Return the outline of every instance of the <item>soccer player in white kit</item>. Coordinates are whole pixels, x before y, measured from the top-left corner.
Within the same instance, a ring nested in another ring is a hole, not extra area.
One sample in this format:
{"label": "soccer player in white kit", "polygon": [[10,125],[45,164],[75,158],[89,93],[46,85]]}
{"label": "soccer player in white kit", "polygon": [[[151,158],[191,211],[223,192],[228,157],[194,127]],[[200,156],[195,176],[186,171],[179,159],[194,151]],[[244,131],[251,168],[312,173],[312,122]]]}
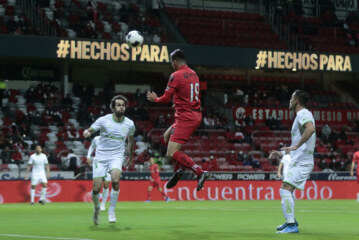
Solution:
{"label": "soccer player in white kit", "polygon": [[291,162],[291,159],[290,154],[285,154],[282,158],[278,167],[277,174],[277,175],[280,179],[282,176],[281,172],[283,168],[283,177],[285,178],[287,174],[289,166]]}
{"label": "soccer player in white kit", "polygon": [[[35,153],[30,156],[24,178],[27,180],[30,169],[32,166],[31,185],[31,199],[30,204],[34,206],[35,191],[36,185],[40,183],[41,183],[43,187],[41,193],[41,195],[39,201],[42,205],[44,205],[46,201],[45,197],[47,185],[47,178],[49,178],[50,170],[47,157],[46,155],[42,153],[42,147],[38,144],[35,149]],[[45,172],[45,165],[46,167],[46,175]]]}
{"label": "soccer player in white kit", "polygon": [[93,219],[94,224],[99,225],[99,214],[100,210],[99,195],[101,188],[102,180],[108,172],[111,174],[112,188],[110,196],[110,206],[108,211],[109,221],[111,223],[116,223],[115,208],[119,194],[119,182],[121,174],[125,151],[125,145],[126,137],[128,140],[128,148],[129,158],[126,165],[131,165],[133,157],[134,139],[135,126],[133,121],[123,115],[125,114],[127,99],[121,95],[117,95],[111,100],[110,107],[113,112],[97,119],[91,126],[90,128],[85,130],[83,134],[85,138],[90,137],[92,133],[100,130],[100,139],[96,151],[95,157],[93,161],[93,185],[92,196],[94,204]]}
{"label": "soccer player in white kit", "polygon": [[296,90],[291,96],[289,109],[296,112],[296,117],[292,126],[291,133],[291,137],[292,143],[290,147],[283,147],[281,152],[279,151],[272,151],[269,157],[271,159],[283,157],[284,155],[289,153],[292,160],[289,166],[287,174],[284,179],[280,191],[281,201],[283,213],[286,221],[283,225],[277,227],[278,233],[297,233],[299,232],[297,224],[295,220],[294,211],[294,200],[292,194],[295,189],[304,190],[305,184],[314,166],[314,159],[313,155],[316,141],[315,126],[315,122],[312,113],[306,108],[309,95],[305,92],[301,90]]}
{"label": "soccer player in white kit", "polygon": [[[109,193],[109,184],[111,181],[111,175],[108,173],[107,173],[105,178],[102,179],[103,183],[102,194],[102,200],[100,208],[101,212],[105,210],[105,206]],[[97,147],[99,144],[99,142],[100,136],[96,136],[92,141],[88,151],[87,158],[87,162],[89,165],[93,167],[92,160],[91,156],[93,152]]]}

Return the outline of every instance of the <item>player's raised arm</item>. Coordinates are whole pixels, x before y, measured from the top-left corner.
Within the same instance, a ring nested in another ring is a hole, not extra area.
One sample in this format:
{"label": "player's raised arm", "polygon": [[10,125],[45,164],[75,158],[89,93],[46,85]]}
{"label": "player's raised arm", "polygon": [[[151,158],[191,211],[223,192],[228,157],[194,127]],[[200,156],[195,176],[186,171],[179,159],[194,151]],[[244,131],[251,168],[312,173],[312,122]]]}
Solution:
{"label": "player's raised arm", "polygon": [[86,139],[87,138],[91,136],[91,135],[94,131],[95,130],[91,128],[87,128],[89,129],[84,130],[83,135]]}

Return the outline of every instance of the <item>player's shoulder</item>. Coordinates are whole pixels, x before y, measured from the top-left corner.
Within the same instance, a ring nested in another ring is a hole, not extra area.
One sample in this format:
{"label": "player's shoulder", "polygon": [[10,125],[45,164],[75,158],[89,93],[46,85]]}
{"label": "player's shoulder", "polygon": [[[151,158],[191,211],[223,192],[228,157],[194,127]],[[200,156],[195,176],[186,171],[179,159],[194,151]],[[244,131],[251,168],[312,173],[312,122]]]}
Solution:
{"label": "player's shoulder", "polygon": [[134,121],[127,117],[124,118],[124,123],[128,125],[132,126],[136,125],[134,123]]}
{"label": "player's shoulder", "polygon": [[297,115],[303,117],[313,117],[313,115],[311,111],[305,108],[297,112]]}
{"label": "player's shoulder", "polygon": [[112,114],[107,114],[98,118],[97,119],[96,121],[100,121],[105,120],[106,121],[107,119],[107,121],[112,119]]}

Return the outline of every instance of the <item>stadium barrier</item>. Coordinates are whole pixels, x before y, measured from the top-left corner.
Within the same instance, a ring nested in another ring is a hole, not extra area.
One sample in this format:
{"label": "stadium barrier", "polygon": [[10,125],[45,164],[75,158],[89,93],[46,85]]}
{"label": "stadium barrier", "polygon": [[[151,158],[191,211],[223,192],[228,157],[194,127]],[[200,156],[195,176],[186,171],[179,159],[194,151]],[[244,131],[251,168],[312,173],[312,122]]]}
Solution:
{"label": "stadium barrier", "polygon": [[[175,188],[166,190],[169,197],[174,200],[180,200],[184,201],[191,200],[280,200],[279,189],[281,185],[281,181],[207,181],[203,189],[199,193],[196,190],[197,181],[181,181]],[[338,199],[356,199],[356,195],[359,191],[359,185],[354,181],[307,181],[305,191],[296,190],[295,195],[297,199],[317,200]],[[46,196],[49,202],[91,202],[91,197],[92,181],[84,180],[49,180]],[[0,181],[0,203],[21,203],[30,201],[30,181]],[[145,201],[147,197],[147,188],[150,181],[120,181],[120,191],[119,201]],[[162,200],[159,192],[153,189],[152,200]],[[36,189],[36,196],[39,197],[42,188],[39,184]]]}

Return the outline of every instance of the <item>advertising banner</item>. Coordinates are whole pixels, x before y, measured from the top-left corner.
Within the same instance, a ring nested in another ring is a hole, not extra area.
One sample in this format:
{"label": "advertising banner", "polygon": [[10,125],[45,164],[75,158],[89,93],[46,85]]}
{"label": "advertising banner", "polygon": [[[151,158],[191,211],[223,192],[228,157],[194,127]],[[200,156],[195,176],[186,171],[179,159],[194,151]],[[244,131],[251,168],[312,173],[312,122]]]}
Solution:
{"label": "advertising banner", "polygon": [[[180,48],[186,52],[188,61],[191,65],[236,67],[254,69],[270,69],[316,71],[359,72],[359,55],[355,54],[338,54],[315,52],[297,52],[265,49],[213,46],[206,46],[182,44],[144,44],[140,47],[136,48],[131,48],[124,42],[94,39],[66,39],[45,37],[2,35],[0,38],[0,58],[5,57],[41,59],[45,60],[52,59],[57,59],[59,64],[71,60],[71,61],[108,62],[116,63],[127,62],[168,64],[170,61],[170,53],[174,50]],[[38,76],[52,76],[52,72],[45,69],[37,69],[34,67],[30,68],[26,68],[18,72],[28,78],[32,78]]]}
{"label": "advertising banner", "polygon": [[[242,107],[238,106],[233,108],[233,117],[235,122],[241,120],[247,116],[252,116],[252,117],[256,123],[263,123],[269,118],[273,119],[274,118],[281,121],[283,123],[292,123],[294,117],[294,113],[289,111],[289,108],[260,107]],[[316,124],[345,124],[352,120],[359,120],[359,110],[352,110],[330,109],[309,109],[313,114]]]}
{"label": "advertising banner", "polygon": [[[282,183],[279,181],[207,181],[203,189],[198,192],[196,191],[197,181],[180,181],[176,187],[172,189],[166,189],[168,195],[171,199],[183,201],[192,200],[280,200],[279,189]],[[296,199],[318,200],[331,199],[355,199],[356,195],[359,191],[359,185],[354,181],[308,181],[304,191],[295,190],[295,195]],[[90,202],[92,199],[91,195],[92,181],[82,180],[54,180],[48,182],[46,197],[49,202]],[[18,203],[30,201],[30,190],[31,186],[29,181],[0,181],[0,203]],[[119,201],[145,201],[147,198],[147,188],[150,181],[122,181],[120,185],[121,189]],[[154,188],[152,198],[155,201],[163,200],[159,192]],[[41,186],[37,185],[35,202],[40,195],[41,190]]]}

